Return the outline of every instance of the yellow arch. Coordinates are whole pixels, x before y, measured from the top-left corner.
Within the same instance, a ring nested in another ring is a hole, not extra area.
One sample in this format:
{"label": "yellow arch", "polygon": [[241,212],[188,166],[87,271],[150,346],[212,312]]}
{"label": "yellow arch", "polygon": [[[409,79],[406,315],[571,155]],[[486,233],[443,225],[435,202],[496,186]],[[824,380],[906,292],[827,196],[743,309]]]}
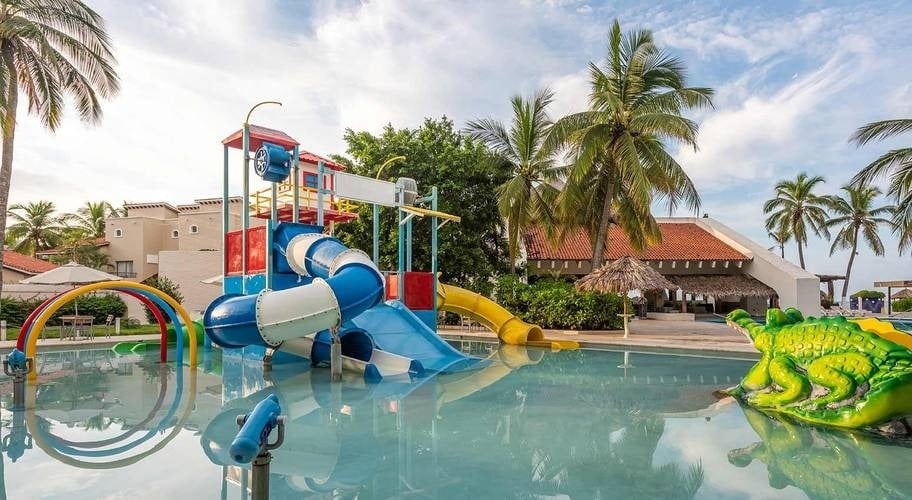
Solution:
{"label": "yellow arch", "polygon": [[[144,291],[161,299],[171,306],[180,317],[184,324],[184,329],[188,331],[190,366],[195,368],[197,361],[197,345],[195,328],[188,312],[172,297],[153,287],[140,283],[120,281],[108,281],[82,286],[65,293],[42,311],[33,324],[26,348],[26,357],[36,358],[37,344],[41,332],[52,315],[66,303],[80,296],[93,291],[117,288]],[[37,377],[37,369],[33,369],[28,376],[28,381],[34,381]]]}

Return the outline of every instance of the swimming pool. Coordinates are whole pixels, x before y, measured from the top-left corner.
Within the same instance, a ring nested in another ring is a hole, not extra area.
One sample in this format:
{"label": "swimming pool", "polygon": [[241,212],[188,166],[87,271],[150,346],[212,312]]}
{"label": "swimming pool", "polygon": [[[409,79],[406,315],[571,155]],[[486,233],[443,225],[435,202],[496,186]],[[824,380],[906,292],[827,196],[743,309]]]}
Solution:
{"label": "swimming pool", "polygon": [[461,349],[491,360],[484,369],[424,379],[423,383],[366,385],[355,377],[330,385],[328,370],[280,364],[265,375],[257,356],[214,352],[203,354],[203,369],[192,371],[158,363],[155,355],[120,357],[106,349],[39,353],[43,383],[27,394],[35,410],[10,412],[11,383],[2,378],[2,470],[6,498],[246,498],[247,475],[227,458],[227,446],[237,429],[234,419],[268,394],[276,393],[289,420],[284,445],[273,453],[271,484],[273,498],[807,498],[894,498],[912,495],[912,478],[906,473],[912,449],[851,434],[787,425],[740,406],[718,402],[711,392],[735,384],[753,361],[735,358],[631,352],[625,352],[588,350],[557,352],[480,343],[462,343]]}

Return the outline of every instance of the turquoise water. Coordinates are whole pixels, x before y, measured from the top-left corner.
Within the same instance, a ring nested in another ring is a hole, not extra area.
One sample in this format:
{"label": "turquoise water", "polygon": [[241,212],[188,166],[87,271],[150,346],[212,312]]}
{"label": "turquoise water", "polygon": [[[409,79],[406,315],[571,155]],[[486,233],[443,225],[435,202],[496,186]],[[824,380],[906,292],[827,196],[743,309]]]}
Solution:
{"label": "turquoise water", "polygon": [[247,498],[247,471],[231,463],[225,451],[236,431],[235,418],[268,394],[277,393],[288,420],[285,443],[273,455],[271,483],[273,498],[426,498],[449,499],[494,498],[901,498],[912,494],[912,480],[907,472],[912,449],[845,433],[787,425],[732,403],[718,402],[711,392],[734,384],[752,363],[748,360],[633,352],[626,353],[593,350],[558,352],[467,343],[462,349],[492,360],[487,369],[426,379],[423,383],[368,386],[351,376],[340,384],[329,385],[328,370],[280,364],[265,376],[256,357],[214,353],[204,356],[203,369],[191,372],[157,364],[155,357],[118,357],[107,349],[40,353],[41,385],[29,394],[32,410],[10,412],[10,381],[2,378],[2,498]]}

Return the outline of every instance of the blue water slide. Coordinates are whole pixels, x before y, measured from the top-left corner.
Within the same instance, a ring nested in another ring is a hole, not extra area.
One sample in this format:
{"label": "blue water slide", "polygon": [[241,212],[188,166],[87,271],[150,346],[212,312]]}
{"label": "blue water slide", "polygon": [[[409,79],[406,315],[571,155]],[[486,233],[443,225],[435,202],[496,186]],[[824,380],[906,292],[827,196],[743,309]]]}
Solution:
{"label": "blue water slide", "polygon": [[264,290],[256,295],[224,295],[210,304],[204,316],[205,331],[213,342],[223,347],[234,348],[256,345],[275,347],[286,341],[303,337],[313,333],[335,327],[381,302],[384,290],[384,282],[381,274],[367,255],[360,251],[347,248],[337,239],[318,233],[303,233],[290,238],[285,250],[287,265],[296,273],[314,278],[309,284],[284,290]]}

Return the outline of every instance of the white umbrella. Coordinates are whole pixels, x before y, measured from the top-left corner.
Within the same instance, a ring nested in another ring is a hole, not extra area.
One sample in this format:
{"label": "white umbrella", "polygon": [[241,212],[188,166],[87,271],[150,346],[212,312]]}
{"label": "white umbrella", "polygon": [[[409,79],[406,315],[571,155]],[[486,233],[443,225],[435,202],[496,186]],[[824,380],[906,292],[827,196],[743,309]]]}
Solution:
{"label": "white umbrella", "polygon": [[[29,284],[44,284],[67,285],[76,286],[100,282],[121,280],[121,277],[98,270],[84,266],[75,262],[71,262],[67,264],[37,275],[21,280],[20,283]],[[78,302],[75,307],[78,316]]]}

